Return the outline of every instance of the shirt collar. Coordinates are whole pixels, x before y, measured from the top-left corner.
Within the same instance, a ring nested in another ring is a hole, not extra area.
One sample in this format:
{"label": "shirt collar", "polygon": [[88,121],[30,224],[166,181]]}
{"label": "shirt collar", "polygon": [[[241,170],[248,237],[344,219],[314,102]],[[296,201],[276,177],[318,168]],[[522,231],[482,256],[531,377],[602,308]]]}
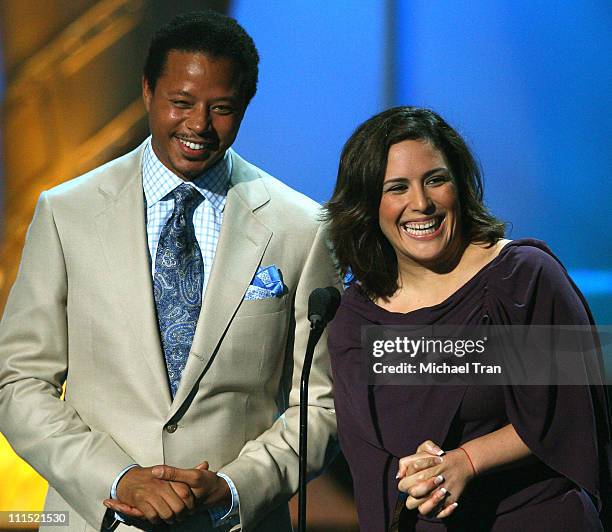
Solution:
{"label": "shirt collar", "polygon": [[[145,146],[142,162],[143,188],[148,209],[164,198],[177,187],[184,182],[161,162],[153,150],[151,143],[151,136]],[[212,167],[203,172],[200,176],[189,182],[209,201],[214,208],[220,212],[224,211],[232,170],[232,159],[231,148],[225,153],[223,158]]]}

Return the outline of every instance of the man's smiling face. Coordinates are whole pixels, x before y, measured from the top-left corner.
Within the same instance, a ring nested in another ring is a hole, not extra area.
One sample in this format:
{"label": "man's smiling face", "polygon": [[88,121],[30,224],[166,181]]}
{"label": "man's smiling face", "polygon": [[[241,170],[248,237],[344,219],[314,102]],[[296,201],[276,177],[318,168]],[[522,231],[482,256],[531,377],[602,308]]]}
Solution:
{"label": "man's smiling face", "polygon": [[240,75],[232,60],[225,57],[214,58],[201,53],[172,50],[168,54],[164,69],[154,88],[150,87],[146,79],[143,80],[143,97],[149,116],[149,125],[152,136],[152,146],[157,156],[163,164],[183,180],[192,180],[220,160],[236,138],[245,110],[244,99],[240,90]]}

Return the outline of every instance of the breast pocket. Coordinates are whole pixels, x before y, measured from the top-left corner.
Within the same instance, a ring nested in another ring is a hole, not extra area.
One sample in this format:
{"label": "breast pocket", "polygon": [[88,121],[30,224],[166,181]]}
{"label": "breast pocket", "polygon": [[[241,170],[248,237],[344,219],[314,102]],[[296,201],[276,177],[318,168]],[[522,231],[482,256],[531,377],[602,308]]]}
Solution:
{"label": "breast pocket", "polygon": [[282,297],[272,297],[263,299],[247,300],[243,300],[240,305],[236,314],[236,318],[251,316],[258,316],[280,312],[286,309],[289,303],[289,297],[286,295]]}
{"label": "breast pocket", "polygon": [[282,371],[287,344],[287,338],[290,319],[288,306],[284,303],[277,300],[256,300],[243,303],[233,320],[228,330],[224,343],[225,352],[222,359],[231,363],[233,376],[238,381],[252,389],[261,388],[277,381]]}

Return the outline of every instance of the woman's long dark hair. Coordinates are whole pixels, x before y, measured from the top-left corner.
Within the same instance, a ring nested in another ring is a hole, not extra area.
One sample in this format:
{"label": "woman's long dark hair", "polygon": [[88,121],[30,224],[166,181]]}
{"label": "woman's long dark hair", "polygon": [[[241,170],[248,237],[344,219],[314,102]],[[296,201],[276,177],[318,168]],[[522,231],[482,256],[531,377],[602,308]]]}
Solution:
{"label": "woman's long dark hair", "polygon": [[336,185],[332,198],[325,205],[325,217],[330,226],[330,236],[343,275],[350,271],[366,295],[372,298],[385,298],[394,294],[398,287],[397,257],[393,248],[381,231],[379,224],[379,209],[389,147],[404,140],[421,140],[429,142],[444,155],[457,188],[462,233],[467,242],[494,244],[505,235],[505,224],[493,216],[483,204],[483,185],[479,167],[462,137],[432,110],[406,106],[392,108],[374,116],[359,126],[344,146],[341,156]]}

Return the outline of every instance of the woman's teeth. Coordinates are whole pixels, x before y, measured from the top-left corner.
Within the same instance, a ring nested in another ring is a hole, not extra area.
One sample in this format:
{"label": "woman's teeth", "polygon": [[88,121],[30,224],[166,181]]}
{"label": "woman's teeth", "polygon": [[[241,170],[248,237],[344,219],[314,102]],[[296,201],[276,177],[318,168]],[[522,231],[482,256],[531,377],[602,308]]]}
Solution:
{"label": "woman's teeth", "polygon": [[422,236],[431,234],[435,233],[440,226],[443,218],[435,218],[424,222],[409,222],[402,224],[402,228],[410,235],[417,236]]}

